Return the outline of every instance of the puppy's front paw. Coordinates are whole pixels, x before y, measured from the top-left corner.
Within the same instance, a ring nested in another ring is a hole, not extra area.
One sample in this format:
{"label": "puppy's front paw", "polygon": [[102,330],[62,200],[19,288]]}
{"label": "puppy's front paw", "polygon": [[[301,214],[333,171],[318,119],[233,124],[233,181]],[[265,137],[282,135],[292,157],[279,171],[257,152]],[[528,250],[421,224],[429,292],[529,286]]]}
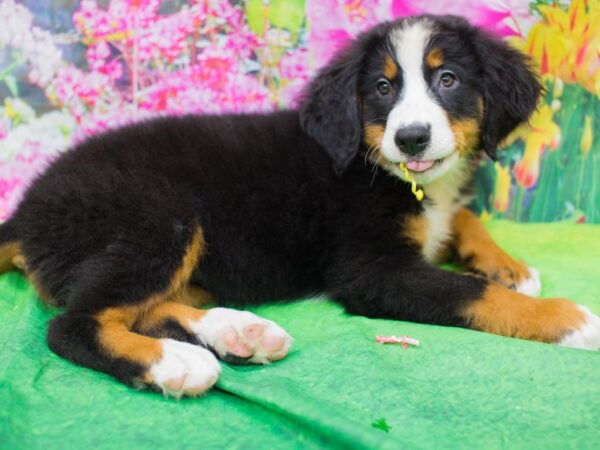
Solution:
{"label": "puppy's front paw", "polygon": [[541,291],[541,286],[539,272],[537,269],[529,268],[521,262],[514,259],[499,249],[497,251],[484,254],[472,259],[470,265],[473,270],[483,275],[497,283],[505,287],[530,296],[537,297]]}
{"label": "puppy's front paw", "polygon": [[273,322],[262,318],[249,312],[223,308],[212,308],[201,319],[191,323],[190,327],[202,343],[208,346],[216,352],[220,358],[230,362],[247,362],[264,364],[281,359],[287,355],[293,339],[279,326]]}
{"label": "puppy's front paw", "polygon": [[155,385],[166,395],[178,398],[183,395],[196,396],[202,394],[212,387],[217,380],[221,370],[219,363],[211,352],[202,347],[170,339],[161,339],[163,353],[161,359],[151,365],[146,376],[147,382]]}
{"label": "puppy's front paw", "polygon": [[600,349],[600,318],[585,307],[566,299],[560,298],[541,299],[530,297],[502,287],[495,283],[489,283],[481,299],[474,301],[463,311],[463,315],[469,327],[495,334],[583,349],[594,350]]}
{"label": "puppy's front paw", "polygon": [[538,270],[532,267],[528,267],[529,276],[521,280],[516,286],[516,291],[523,294],[533,297],[538,297],[541,292],[541,283],[540,274]]}
{"label": "puppy's front paw", "polygon": [[584,316],[584,322],[575,329],[568,332],[558,343],[559,345],[569,347],[590,350],[600,350],[600,317],[591,312],[587,307],[578,304],[577,306]]}

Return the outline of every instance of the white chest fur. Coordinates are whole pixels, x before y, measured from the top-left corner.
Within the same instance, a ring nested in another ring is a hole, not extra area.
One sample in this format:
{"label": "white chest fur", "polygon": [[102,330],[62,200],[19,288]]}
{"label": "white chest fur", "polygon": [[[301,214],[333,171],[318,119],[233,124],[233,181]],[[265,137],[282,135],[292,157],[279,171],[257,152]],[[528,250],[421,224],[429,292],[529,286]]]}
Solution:
{"label": "white chest fur", "polygon": [[456,212],[470,201],[470,197],[461,194],[461,189],[467,180],[468,170],[468,162],[462,160],[456,166],[443,176],[424,187],[426,198],[424,202],[424,216],[427,224],[427,228],[422,248],[422,253],[426,260],[434,263],[449,243],[452,236],[452,221]]}

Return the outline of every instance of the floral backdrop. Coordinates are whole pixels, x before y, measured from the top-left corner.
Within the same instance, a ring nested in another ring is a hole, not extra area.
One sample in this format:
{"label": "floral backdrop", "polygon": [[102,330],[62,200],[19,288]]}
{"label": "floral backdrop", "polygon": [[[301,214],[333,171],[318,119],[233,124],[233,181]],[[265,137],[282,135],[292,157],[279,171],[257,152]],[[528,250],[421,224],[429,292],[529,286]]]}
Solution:
{"label": "floral backdrop", "polygon": [[522,221],[568,221],[600,223],[600,25],[600,0],[553,1],[491,0],[480,2],[464,0],[87,0],[24,1],[0,0],[0,221],[9,217],[29,182],[58,154],[87,136],[139,119],[164,114],[265,111],[294,105],[306,81],[351,37],[380,21],[422,12],[459,14],[505,38],[533,58],[548,90],[530,123],[515,131],[508,139],[497,163],[482,160],[478,168],[478,194],[473,206],[483,217],[505,217]]}

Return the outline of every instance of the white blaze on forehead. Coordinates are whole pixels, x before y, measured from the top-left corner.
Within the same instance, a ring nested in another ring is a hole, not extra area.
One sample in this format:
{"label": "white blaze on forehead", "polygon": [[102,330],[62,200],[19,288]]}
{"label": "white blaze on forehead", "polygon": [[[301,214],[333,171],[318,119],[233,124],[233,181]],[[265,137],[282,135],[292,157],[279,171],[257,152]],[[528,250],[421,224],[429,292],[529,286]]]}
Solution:
{"label": "white blaze on forehead", "polygon": [[448,155],[453,151],[455,144],[454,137],[445,111],[430,94],[428,85],[425,79],[423,70],[426,51],[433,33],[432,27],[430,22],[424,20],[409,24],[405,24],[391,33],[390,40],[396,51],[396,58],[402,71],[402,91],[399,101],[390,112],[387,121],[386,128],[382,143],[382,150],[387,159],[393,162],[404,162],[408,158],[400,152],[396,146],[394,140],[395,133],[400,129],[415,124],[430,125],[431,141],[430,145],[420,159],[429,160],[440,159]]}

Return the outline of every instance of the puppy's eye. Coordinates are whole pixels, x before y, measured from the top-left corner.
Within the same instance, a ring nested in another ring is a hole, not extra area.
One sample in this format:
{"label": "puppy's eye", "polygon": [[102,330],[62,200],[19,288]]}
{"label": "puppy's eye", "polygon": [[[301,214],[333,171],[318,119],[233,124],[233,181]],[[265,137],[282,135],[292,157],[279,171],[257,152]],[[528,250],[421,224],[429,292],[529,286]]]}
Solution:
{"label": "puppy's eye", "polygon": [[455,74],[449,71],[444,71],[440,76],[440,84],[445,88],[449,88],[453,86],[456,83],[457,79]]}
{"label": "puppy's eye", "polygon": [[387,79],[379,79],[376,86],[377,87],[377,91],[382,95],[387,95],[391,93],[391,86]]}

